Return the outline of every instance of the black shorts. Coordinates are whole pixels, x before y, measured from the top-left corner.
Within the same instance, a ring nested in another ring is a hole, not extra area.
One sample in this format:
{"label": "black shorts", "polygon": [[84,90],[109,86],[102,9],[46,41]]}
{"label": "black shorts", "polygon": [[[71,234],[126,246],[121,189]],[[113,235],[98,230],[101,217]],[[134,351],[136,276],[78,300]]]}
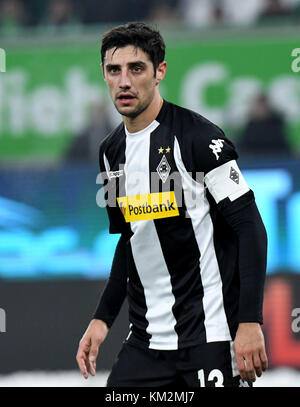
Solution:
{"label": "black shorts", "polygon": [[235,358],[233,353],[232,342],[225,341],[223,342],[213,342],[189,347],[177,350],[164,350],[144,349],[132,344],[125,342],[117,356],[106,384],[107,387],[187,387],[251,387],[253,383],[242,380],[237,369]]}

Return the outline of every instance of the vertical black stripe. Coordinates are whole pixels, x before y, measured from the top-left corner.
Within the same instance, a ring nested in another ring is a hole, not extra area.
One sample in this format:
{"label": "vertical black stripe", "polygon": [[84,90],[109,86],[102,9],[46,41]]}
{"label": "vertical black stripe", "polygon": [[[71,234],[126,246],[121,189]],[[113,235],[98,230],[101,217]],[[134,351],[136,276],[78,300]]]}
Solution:
{"label": "vertical black stripe", "polygon": [[130,342],[134,342],[136,336],[136,338],[145,342],[145,346],[149,346],[150,342],[151,335],[146,332],[149,323],[145,316],[148,309],[147,308],[143,285],[142,284],[136,268],[133,256],[131,246],[129,241],[128,244],[127,251],[128,271],[129,283],[127,287],[127,291],[129,307],[129,320],[132,324],[132,334],[128,341]]}
{"label": "vertical black stripe", "polygon": [[[199,258],[200,260],[200,254],[193,228],[192,223],[190,218],[186,217],[186,210],[181,183],[181,178],[178,170],[176,166],[173,154],[174,148],[174,136],[163,126],[159,126],[151,135],[149,160],[150,170],[152,173],[151,193],[156,192],[163,192],[175,189],[176,201],[181,204],[179,216],[154,220],[155,225],[164,257],[170,274],[173,294],[175,298],[175,303],[172,310],[177,322],[175,328],[178,338],[178,347],[180,348],[183,342],[185,346],[189,343],[193,343],[200,341],[206,342],[206,335],[204,323],[203,296],[203,288],[201,280]],[[157,168],[163,154],[158,152],[162,146],[164,153],[171,168],[169,178],[175,181],[162,183],[157,172]],[[169,153],[164,150],[168,147],[171,149]],[[159,184],[159,191],[153,189]]]}

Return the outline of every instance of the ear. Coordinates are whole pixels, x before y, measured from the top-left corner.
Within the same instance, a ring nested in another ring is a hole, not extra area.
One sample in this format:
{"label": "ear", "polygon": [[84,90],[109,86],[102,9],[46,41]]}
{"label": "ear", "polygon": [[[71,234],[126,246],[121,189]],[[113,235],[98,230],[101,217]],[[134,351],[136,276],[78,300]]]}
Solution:
{"label": "ear", "polygon": [[163,79],[166,73],[167,67],[167,63],[166,61],[162,61],[157,68],[156,73],[156,85],[158,85]]}

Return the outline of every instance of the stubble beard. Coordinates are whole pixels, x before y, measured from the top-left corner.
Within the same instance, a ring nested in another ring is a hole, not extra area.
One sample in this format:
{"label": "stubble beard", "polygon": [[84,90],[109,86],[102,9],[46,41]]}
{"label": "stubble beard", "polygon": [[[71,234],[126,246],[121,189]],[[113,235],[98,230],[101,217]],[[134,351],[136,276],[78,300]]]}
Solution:
{"label": "stubble beard", "polygon": [[116,103],[114,103],[115,106],[118,112],[123,116],[129,117],[131,118],[135,118],[141,114],[142,112],[146,110],[153,100],[154,98],[154,91],[153,94],[146,100],[142,103],[138,104],[136,108],[132,111],[127,113],[128,112],[124,112],[119,109]]}

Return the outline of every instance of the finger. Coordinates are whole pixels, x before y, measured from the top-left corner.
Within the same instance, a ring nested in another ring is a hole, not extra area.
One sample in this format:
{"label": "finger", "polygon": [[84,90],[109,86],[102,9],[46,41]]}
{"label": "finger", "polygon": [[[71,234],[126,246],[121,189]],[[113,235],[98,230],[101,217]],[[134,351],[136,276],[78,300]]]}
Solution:
{"label": "finger", "polygon": [[262,367],[260,357],[258,352],[257,352],[253,354],[253,363],[256,374],[259,378],[262,374]]}
{"label": "finger", "polygon": [[256,380],[255,371],[254,373],[254,368],[252,360],[252,353],[246,353],[248,354],[244,356],[246,365],[246,374],[248,379],[253,382]]}
{"label": "finger", "polygon": [[259,356],[260,356],[261,363],[262,367],[262,371],[266,371],[268,368],[268,359],[266,354],[265,349],[262,349],[260,352]]}
{"label": "finger", "polygon": [[237,367],[239,371],[240,375],[243,381],[247,379],[246,372],[245,364],[244,359],[241,355],[237,354],[236,355]]}
{"label": "finger", "polygon": [[85,379],[89,378],[88,377],[88,375],[86,363],[86,355],[84,353],[80,352],[79,352],[76,358],[77,360],[78,365],[81,372]]}
{"label": "finger", "polygon": [[88,358],[89,366],[89,370],[92,375],[95,376],[96,372],[96,360],[98,355],[99,343],[96,341],[92,341],[92,344],[89,353]]}
{"label": "finger", "polygon": [[86,379],[88,378],[87,365],[87,355],[89,351],[90,346],[88,341],[81,341],[79,347],[76,359],[81,372]]}
{"label": "finger", "polygon": [[87,360],[87,366],[88,370],[92,376],[95,376],[96,372],[96,363],[93,357],[89,357]]}

